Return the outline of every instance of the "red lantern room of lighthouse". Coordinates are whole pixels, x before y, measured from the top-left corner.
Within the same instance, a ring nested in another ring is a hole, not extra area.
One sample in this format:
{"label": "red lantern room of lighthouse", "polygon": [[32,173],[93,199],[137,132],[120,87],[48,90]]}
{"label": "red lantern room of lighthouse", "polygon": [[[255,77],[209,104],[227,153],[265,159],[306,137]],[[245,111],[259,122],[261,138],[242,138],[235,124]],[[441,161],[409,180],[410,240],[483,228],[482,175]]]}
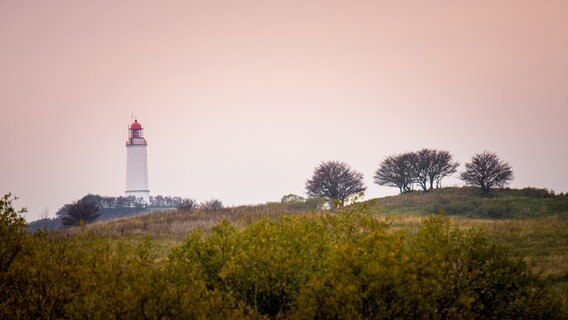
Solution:
{"label": "red lantern room of lighthouse", "polygon": [[143,129],[140,123],[136,120],[134,120],[129,129],[129,140],[127,141],[127,145],[130,144],[146,144],[146,141],[143,136]]}

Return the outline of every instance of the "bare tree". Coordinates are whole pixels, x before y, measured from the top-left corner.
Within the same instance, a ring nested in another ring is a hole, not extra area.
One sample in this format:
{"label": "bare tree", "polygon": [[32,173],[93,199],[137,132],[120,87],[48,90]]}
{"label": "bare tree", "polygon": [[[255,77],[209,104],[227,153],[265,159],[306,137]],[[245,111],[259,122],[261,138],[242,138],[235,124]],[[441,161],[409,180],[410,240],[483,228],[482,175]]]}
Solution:
{"label": "bare tree", "polygon": [[177,209],[181,211],[190,211],[198,207],[198,204],[196,200],[194,199],[189,198],[185,199],[182,199],[177,206]]}
{"label": "bare tree", "polygon": [[345,205],[346,200],[353,196],[365,191],[366,189],[363,182],[363,174],[352,170],[348,164],[336,161],[327,161],[322,163],[315,168],[312,178],[307,181],[305,186],[308,195],[312,197],[318,197],[322,198],[330,204],[334,208],[341,207]]}
{"label": "bare tree", "polygon": [[458,162],[454,162],[452,156],[449,152],[444,150],[423,149],[415,153],[415,168],[414,172],[415,176],[415,181],[424,191],[431,190],[435,187],[440,188],[442,179],[452,174],[457,172]]}
{"label": "bare tree", "polygon": [[223,208],[223,202],[217,199],[212,199],[201,203],[200,206],[203,210],[208,211],[215,211]]}
{"label": "bare tree", "polygon": [[99,205],[97,203],[89,201],[76,201],[71,204],[67,204],[57,213],[62,216],[62,224],[65,226],[77,226],[81,224],[81,222],[88,223],[95,221],[100,215],[99,211],[100,211]]}
{"label": "bare tree", "polygon": [[432,189],[435,181],[436,185],[436,188],[440,188],[442,179],[453,174],[457,172],[457,168],[459,167],[460,163],[458,162],[454,162],[452,155],[448,151],[442,150],[437,150],[435,157],[434,165],[430,174],[430,189]]}
{"label": "bare tree", "polygon": [[495,153],[484,151],[483,153],[474,155],[470,163],[466,163],[465,166],[466,170],[460,176],[463,181],[470,185],[480,187],[483,194],[488,194],[491,188],[496,186],[502,188],[514,179],[512,168],[508,163],[501,160],[498,157]]}
{"label": "bare tree", "polygon": [[415,183],[425,191],[427,191],[429,184],[432,190],[432,181],[430,173],[432,172],[434,167],[436,154],[436,150],[428,149],[423,149],[417,152],[411,154],[415,155],[410,159],[413,161],[412,168],[410,173],[413,174],[413,182]]}
{"label": "bare tree", "polygon": [[375,174],[374,178],[376,184],[395,187],[399,188],[401,194],[413,190],[413,184],[416,180],[416,154],[412,153],[404,153],[385,158],[380,164]]}

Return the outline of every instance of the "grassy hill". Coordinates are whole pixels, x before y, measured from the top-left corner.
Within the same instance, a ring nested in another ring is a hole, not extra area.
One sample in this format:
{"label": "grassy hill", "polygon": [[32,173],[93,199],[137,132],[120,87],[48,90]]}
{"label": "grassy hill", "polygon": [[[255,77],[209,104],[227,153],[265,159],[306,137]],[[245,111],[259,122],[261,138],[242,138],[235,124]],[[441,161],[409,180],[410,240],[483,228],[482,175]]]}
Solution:
{"label": "grassy hill", "polygon": [[[568,195],[554,195],[546,190],[532,188],[495,190],[490,196],[481,196],[475,188],[444,188],[427,192],[414,192],[393,196],[369,200],[349,207],[343,210],[361,210],[375,215],[381,220],[388,221],[395,227],[410,232],[418,227],[424,216],[442,213],[447,214],[453,222],[463,228],[481,228],[498,242],[507,245],[524,254],[541,256],[541,253],[558,253],[562,256],[567,256],[568,222]],[[275,219],[285,216],[305,214],[306,211],[298,210],[294,206],[278,203],[269,203],[260,205],[231,207],[212,211],[196,209],[186,212],[173,209],[150,211],[109,221],[99,221],[86,227],[90,231],[112,237],[137,236],[149,236],[169,240],[173,243],[184,240],[187,234],[198,227],[207,233],[212,227],[225,220],[241,227],[266,216]],[[77,228],[69,232],[79,232]]]}
{"label": "grassy hill", "polygon": [[[500,219],[542,217],[568,213],[568,195],[555,195],[547,190],[531,188],[494,190],[490,196],[481,196],[476,188],[448,188],[438,189],[427,192],[417,191],[394,196],[372,199],[357,205],[364,206],[366,211],[376,214],[395,215],[417,215],[444,212],[452,216],[463,216],[473,218],[481,218]],[[192,214],[182,213],[174,209],[130,208],[102,209],[99,222],[109,220],[113,221],[96,224],[95,229],[107,230],[114,234],[142,233],[157,234],[183,234],[198,226],[207,228],[224,219],[235,222],[240,219],[246,221],[255,216],[295,214],[302,211],[305,206],[294,204],[268,203],[254,206],[240,206],[219,210],[214,213],[196,210]],[[33,231],[44,229],[55,230],[63,228],[59,218],[38,220],[29,223],[28,230]]]}
{"label": "grassy hill", "polygon": [[407,193],[395,196],[373,199],[363,203],[373,213],[398,214],[416,214],[435,213],[443,211],[450,215],[463,216],[475,218],[494,218],[498,219],[509,218],[525,218],[549,216],[568,213],[568,195],[555,195],[545,189],[528,188],[520,189],[501,189],[493,190],[489,196],[481,196],[477,188],[463,187],[465,188],[448,188],[438,189],[427,192],[420,191]]}

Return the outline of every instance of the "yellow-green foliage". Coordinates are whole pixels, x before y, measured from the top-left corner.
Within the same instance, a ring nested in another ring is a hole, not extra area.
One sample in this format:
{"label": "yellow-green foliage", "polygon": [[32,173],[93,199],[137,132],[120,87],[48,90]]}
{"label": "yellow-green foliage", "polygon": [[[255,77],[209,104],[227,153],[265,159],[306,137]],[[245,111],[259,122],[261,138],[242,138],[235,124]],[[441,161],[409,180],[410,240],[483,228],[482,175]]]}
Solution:
{"label": "yellow-green foliage", "polygon": [[551,300],[539,281],[520,258],[511,256],[503,249],[489,243],[479,231],[461,231],[451,227],[446,218],[428,218],[416,237],[407,237],[401,232],[390,232],[387,226],[364,214],[353,212],[343,212],[336,215],[322,215],[286,218],[275,220],[263,219],[241,230],[237,230],[227,223],[215,227],[212,236],[205,238],[195,231],[185,244],[172,254],[171,261],[179,261],[178,268],[196,270],[202,274],[209,288],[226,292],[244,308],[251,309],[257,314],[275,318],[335,318],[346,319],[369,318],[471,318],[479,317],[500,318],[547,318],[561,315],[557,303]]}
{"label": "yellow-green foliage", "polygon": [[0,200],[0,272],[6,272],[24,246],[26,227],[25,219],[21,215],[26,211],[24,209],[17,211],[13,208],[12,203],[13,199],[10,194],[5,194]]}
{"label": "yellow-green foliage", "polygon": [[227,305],[218,292],[206,290],[205,281],[188,270],[181,275],[168,272],[168,264],[158,262],[154,259],[150,240],[144,241],[135,247],[121,242],[105,240],[91,235],[83,235],[70,238],[56,234],[38,233],[31,238],[29,244],[33,246],[26,255],[21,255],[6,273],[1,274],[0,319],[61,318],[88,319],[140,318],[225,318],[238,314],[239,310],[232,304]]}
{"label": "yellow-green foliage", "polygon": [[[441,217],[427,217],[413,234],[393,229],[389,224],[359,210],[345,210],[334,214],[310,214],[280,217],[276,219],[261,218],[245,226],[223,221],[204,234],[198,229],[189,234],[186,240],[165,258],[158,255],[159,249],[149,237],[136,241],[126,238],[103,237],[85,229],[73,235],[49,233],[24,234],[19,252],[7,268],[0,273],[0,319],[60,318],[95,319],[199,319],[288,318],[292,319],[437,318],[504,318],[562,318],[566,316],[560,306],[521,258],[512,255],[506,250],[489,242],[481,232],[474,229],[464,231],[453,227],[448,219]],[[11,220],[2,220],[10,232]]]}

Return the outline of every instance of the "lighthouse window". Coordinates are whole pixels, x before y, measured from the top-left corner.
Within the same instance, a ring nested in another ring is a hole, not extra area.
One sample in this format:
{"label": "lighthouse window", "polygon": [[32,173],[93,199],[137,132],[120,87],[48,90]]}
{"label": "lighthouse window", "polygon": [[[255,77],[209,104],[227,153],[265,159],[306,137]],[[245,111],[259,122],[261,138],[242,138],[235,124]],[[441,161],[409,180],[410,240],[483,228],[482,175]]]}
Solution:
{"label": "lighthouse window", "polygon": [[132,133],[132,137],[135,138],[140,138],[140,131],[138,130],[133,130]]}

